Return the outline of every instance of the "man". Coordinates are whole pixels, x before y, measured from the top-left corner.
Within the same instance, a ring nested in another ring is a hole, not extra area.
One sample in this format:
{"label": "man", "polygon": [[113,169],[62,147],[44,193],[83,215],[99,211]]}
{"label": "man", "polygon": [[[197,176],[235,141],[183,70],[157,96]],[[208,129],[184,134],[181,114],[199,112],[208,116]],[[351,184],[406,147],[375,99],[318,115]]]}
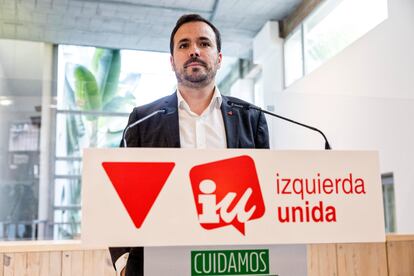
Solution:
{"label": "man", "polygon": [[[171,65],[177,79],[177,91],[173,94],[160,99],[154,102],[134,109],[130,116],[128,125],[133,123],[151,113],[165,108],[171,111],[164,114],[157,114],[144,122],[130,129],[126,135],[126,142],[129,147],[171,147],[194,148],[269,148],[269,141],[266,120],[263,114],[256,110],[244,110],[233,107],[228,101],[242,102],[241,100],[221,95],[215,83],[215,75],[221,64],[222,58],[220,33],[214,25],[197,14],[183,15],[177,22],[170,38]],[[143,275],[143,248],[110,248],[113,262],[118,272],[122,271],[120,275]]]}

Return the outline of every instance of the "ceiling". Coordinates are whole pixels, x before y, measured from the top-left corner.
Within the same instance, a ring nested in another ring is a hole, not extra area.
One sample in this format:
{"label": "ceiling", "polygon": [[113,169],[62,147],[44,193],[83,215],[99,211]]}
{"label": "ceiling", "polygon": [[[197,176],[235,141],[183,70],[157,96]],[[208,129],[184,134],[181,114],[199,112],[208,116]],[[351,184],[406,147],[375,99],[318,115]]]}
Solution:
{"label": "ceiling", "polygon": [[0,38],[50,42],[58,44],[70,44],[157,51],[168,51],[170,33],[176,21],[184,13],[198,13],[213,22],[221,30],[223,43],[223,54],[236,57],[249,57],[252,45],[252,40],[265,23],[270,20],[280,21],[292,13],[303,0],[153,0],[149,1],[139,0],[0,0]]}

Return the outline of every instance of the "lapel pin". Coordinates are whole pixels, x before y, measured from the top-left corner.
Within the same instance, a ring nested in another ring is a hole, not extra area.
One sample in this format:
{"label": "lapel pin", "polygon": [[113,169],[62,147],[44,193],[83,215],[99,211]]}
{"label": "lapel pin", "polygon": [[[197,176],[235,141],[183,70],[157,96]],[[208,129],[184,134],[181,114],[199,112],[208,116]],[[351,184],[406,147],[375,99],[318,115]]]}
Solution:
{"label": "lapel pin", "polygon": [[234,115],[233,114],[233,111],[229,111],[226,113],[230,116]]}

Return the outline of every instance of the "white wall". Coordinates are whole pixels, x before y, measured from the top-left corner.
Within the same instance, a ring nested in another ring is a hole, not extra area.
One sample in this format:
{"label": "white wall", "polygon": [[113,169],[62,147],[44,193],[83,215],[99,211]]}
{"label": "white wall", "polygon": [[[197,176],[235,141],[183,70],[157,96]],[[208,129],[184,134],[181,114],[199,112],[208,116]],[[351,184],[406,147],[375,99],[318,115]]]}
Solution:
{"label": "white wall", "polygon": [[[274,93],[271,82],[264,83],[265,93],[275,94],[274,103],[277,112],[323,129],[330,141],[334,149],[371,149],[378,150],[380,154],[381,172],[394,172],[396,195],[397,229],[398,233],[414,233],[414,207],[414,127],[414,0],[389,0],[389,18],[363,37],[315,71],[292,85],[286,90]],[[280,149],[290,148],[309,149],[321,149],[324,143],[318,135],[283,122],[275,122],[273,133],[275,137],[274,147]]]}
{"label": "white wall", "polygon": [[231,96],[240,98],[249,102],[253,102],[254,100],[254,79],[251,79],[246,78],[242,79],[238,79],[232,86],[230,90],[230,94]]}

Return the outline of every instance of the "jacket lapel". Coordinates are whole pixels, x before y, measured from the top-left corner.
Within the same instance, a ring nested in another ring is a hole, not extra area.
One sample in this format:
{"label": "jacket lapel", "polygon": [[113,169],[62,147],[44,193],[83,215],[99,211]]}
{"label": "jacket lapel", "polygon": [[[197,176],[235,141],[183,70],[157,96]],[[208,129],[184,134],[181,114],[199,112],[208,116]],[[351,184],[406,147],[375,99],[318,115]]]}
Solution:
{"label": "jacket lapel", "polygon": [[180,147],[179,124],[178,109],[177,111],[178,102],[176,93],[173,94],[166,98],[164,107],[167,107],[172,109],[175,111],[170,114],[165,115],[165,119],[164,121],[167,128],[167,129],[164,133],[166,136],[167,145],[164,146],[169,147],[175,147],[179,148]]}
{"label": "jacket lapel", "polygon": [[238,110],[233,108],[228,104],[228,100],[226,96],[222,96],[223,102],[222,100],[221,108],[225,129],[226,134],[227,148],[239,148],[239,138],[238,119],[239,117]]}

